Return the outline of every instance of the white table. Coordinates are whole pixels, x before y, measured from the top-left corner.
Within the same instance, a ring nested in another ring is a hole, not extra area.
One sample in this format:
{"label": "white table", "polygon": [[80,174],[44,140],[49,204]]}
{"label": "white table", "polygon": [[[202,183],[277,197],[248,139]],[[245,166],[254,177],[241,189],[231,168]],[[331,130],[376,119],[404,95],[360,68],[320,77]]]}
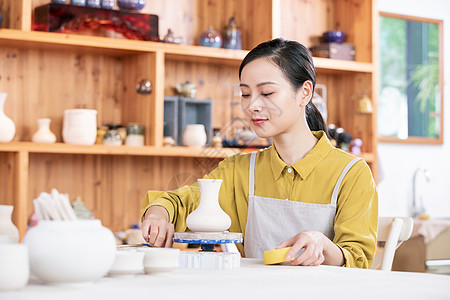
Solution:
{"label": "white table", "polygon": [[272,266],[265,266],[261,260],[249,259],[243,259],[241,268],[236,270],[193,270],[179,269],[167,275],[138,275],[133,278],[124,279],[105,277],[90,286],[84,287],[63,287],[46,285],[31,281],[23,290],[16,292],[0,292],[0,299],[65,300],[139,299],[272,299],[276,300],[287,299],[355,299],[360,298],[364,300],[373,299],[381,300],[396,299],[446,299],[450,299],[450,276],[419,273],[397,272],[387,272],[326,266],[312,267]]}

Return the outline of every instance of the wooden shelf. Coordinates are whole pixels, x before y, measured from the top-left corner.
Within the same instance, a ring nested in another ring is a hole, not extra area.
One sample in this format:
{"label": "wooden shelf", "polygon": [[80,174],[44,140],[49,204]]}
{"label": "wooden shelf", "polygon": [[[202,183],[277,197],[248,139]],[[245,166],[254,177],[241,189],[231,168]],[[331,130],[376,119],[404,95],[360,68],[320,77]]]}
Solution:
{"label": "wooden shelf", "polygon": [[138,147],[124,146],[94,145],[90,146],[78,145],[72,145],[63,143],[47,144],[28,142],[12,142],[0,144],[0,152],[18,152],[23,151],[31,153],[75,154],[88,155],[118,155],[141,156],[186,157],[195,157],[222,158],[233,155],[240,152],[248,152],[254,149],[219,148],[208,148],[208,147],[197,149],[198,148],[180,147],[158,147],[148,146]]}
{"label": "wooden shelf", "polygon": [[328,73],[345,72],[355,72],[368,73],[372,73],[374,68],[372,63],[368,63],[352,61],[341,60],[313,57],[315,68],[319,71],[323,71]]}
{"label": "wooden shelf", "polygon": [[[244,149],[238,148],[215,148],[205,147],[201,149],[185,147],[158,147],[148,146],[138,147],[124,146],[94,145],[90,146],[78,145],[72,145],[63,143],[47,144],[28,142],[12,142],[8,143],[0,143],[0,152],[15,152],[42,153],[65,154],[96,155],[116,155],[139,156],[181,157],[202,158],[216,158],[220,159],[240,153],[248,153],[259,149],[246,148]],[[359,156],[369,163],[374,161],[374,155],[371,153],[364,153]]]}
{"label": "wooden shelf", "polygon": [[[62,50],[66,50],[113,55],[131,55],[141,53],[161,52],[165,54],[167,59],[208,63],[217,63],[229,65],[238,66],[248,52],[245,50],[232,50],[228,49],[186,45],[181,45],[153,42],[110,38],[71,34],[31,31],[25,31],[10,29],[0,29],[0,46],[5,47],[15,47],[23,49]],[[317,70],[328,73],[358,72],[365,73],[369,73],[373,72],[373,65],[369,63],[321,58],[314,57],[314,63]]]}

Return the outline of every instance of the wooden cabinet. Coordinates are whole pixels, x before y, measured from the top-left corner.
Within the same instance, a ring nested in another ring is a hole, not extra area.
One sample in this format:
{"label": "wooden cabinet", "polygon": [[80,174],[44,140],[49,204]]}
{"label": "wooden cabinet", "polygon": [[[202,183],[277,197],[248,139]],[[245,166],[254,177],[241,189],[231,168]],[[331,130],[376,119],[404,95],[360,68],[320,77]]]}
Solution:
{"label": "wooden cabinet", "polygon": [[[314,58],[318,83],[326,84],[328,91],[328,121],[343,127],[353,136],[363,139],[363,155],[376,176],[376,164],[377,30],[377,14],[375,1],[359,0],[258,0],[234,1],[216,0],[150,0],[142,12],[159,15],[159,33],[163,36],[170,27],[176,34],[184,37],[185,45],[181,45],[31,31],[32,12],[35,7],[49,2],[49,0],[5,0],[0,3],[0,9],[5,19],[0,34],[0,91],[9,93],[4,111],[16,124],[16,134],[13,142],[0,144],[0,179],[2,183],[0,203],[15,204],[14,220],[23,236],[28,219],[32,212],[32,200],[42,192],[54,187],[72,197],[81,196],[95,215],[113,230],[122,230],[138,222],[139,206],[147,189],[167,190],[191,183],[212,169],[223,157],[236,153],[235,149],[189,149],[181,147],[162,148],[164,96],[174,95],[174,84],[189,80],[197,85],[197,98],[213,98],[213,128],[226,127],[231,117],[232,85],[238,83],[238,66],[248,50],[261,42],[278,36],[299,41],[308,47],[318,42],[319,36],[325,31],[339,29],[347,33],[347,42],[356,45],[356,61],[343,61],[320,58]],[[76,146],[63,144],[61,135],[63,111],[70,108],[93,108],[98,110],[98,124],[138,122],[145,126],[146,147]],[[233,14],[241,28],[244,50],[217,49],[195,46],[202,31],[210,25],[220,31]],[[29,143],[32,135],[37,129],[37,118],[48,117],[52,119],[51,128],[60,143],[47,145]],[[366,94],[370,96],[374,109],[372,114],[359,114],[356,110],[357,100]],[[149,95],[136,94],[135,85],[142,79],[151,79],[154,91]]]}

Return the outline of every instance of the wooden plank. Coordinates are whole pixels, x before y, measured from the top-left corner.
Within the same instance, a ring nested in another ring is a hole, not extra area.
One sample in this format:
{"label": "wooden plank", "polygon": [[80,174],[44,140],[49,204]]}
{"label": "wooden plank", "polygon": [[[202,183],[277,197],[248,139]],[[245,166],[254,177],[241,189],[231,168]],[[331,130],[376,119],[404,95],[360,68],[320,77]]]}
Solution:
{"label": "wooden plank", "polygon": [[[7,151],[9,152],[0,152],[0,180],[2,183],[2,187],[0,190],[0,204],[5,205],[15,205],[15,186],[17,167],[17,152]],[[15,224],[17,220],[14,217],[13,221]]]}
{"label": "wooden plank", "polygon": [[150,144],[159,147],[163,147],[164,127],[164,98],[165,76],[165,54],[162,52],[156,52],[152,56],[155,63],[155,68],[151,69],[152,72],[151,77],[153,78],[154,86],[154,92],[153,90],[154,97],[152,110],[151,121],[153,125],[153,139]]}
{"label": "wooden plank", "polygon": [[212,157],[223,158],[241,152],[248,152],[253,149],[216,148],[200,148],[178,147],[158,147],[150,146],[138,147],[124,146],[94,145],[90,146],[65,144],[63,143],[47,144],[27,142],[12,142],[0,144],[0,153],[5,152],[11,152],[26,151],[32,153],[76,154],[95,155],[112,155],[145,156],[181,157]]}
{"label": "wooden plank", "polygon": [[234,60],[239,61],[246,55],[247,51],[241,50],[221,49],[207,47],[183,45],[145,41],[133,40],[71,34],[32,31],[26,32],[9,29],[2,29],[0,32],[0,45],[3,46],[34,49],[51,50],[68,50],[81,53],[101,53],[107,55],[113,55],[136,54],[136,52],[153,52],[162,51],[166,53],[187,57],[195,57],[200,60],[203,56],[206,60],[213,58],[221,60]]}
{"label": "wooden plank", "polygon": [[281,37],[291,40],[295,40],[303,44],[308,48],[321,42],[322,33],[331,30],[339,29],[334,27],[335,23],[334,13],[335,9],[335,1],[331,0],[279,0],[279,15],[278,15],[280,27],[279,31]]}
{"label": "wooden plank", "polygon": [[28,191],[27,189],[29,181],[29,157],[27,151],[20,151],[16,153],[16,157],[15,184],[14,193],[15,197],[14,204],[14,217],[15,223],[19,230],[20,240],[22,240],[25,234],[27,229],[28,219],[28,207],[30,207],[28,203]]}
{"label": "wooden plank", "polygon": [[319,72],[339,74],[340,73],[352,73],[356,72],[361,73],[372,73],[374,69],[374,65],[371,63],[366,63],[354,61],[341,60],[324,58],[313,57],[313,61],[316,69]]}
{"label": "wooden plank", "polygon": [[335,18],[334,21],[334,30],[342,30],[347,36],[345,42],[355,45],[356,57],[356,61],[365,62],[373,62],[372,53],[373,46],[372,33],[373,33],[372,26],[374,19],[374,9],[377,10],[377,7],[373,5],[372,1],[362,0],[335,0],[334,11]]}

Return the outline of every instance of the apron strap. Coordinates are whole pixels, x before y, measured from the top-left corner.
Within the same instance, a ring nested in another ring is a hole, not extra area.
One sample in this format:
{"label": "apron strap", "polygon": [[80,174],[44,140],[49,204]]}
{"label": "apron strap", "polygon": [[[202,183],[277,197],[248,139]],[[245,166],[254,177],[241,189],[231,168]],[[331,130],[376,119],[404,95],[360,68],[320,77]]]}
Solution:
{"label": "apron strap", "polygon": [[350,169],[355,163],[363,159],[361,158],[355,158],[349,162],[343,170],[339,178],[338,179],[333,191],[331,200],[331,204],[337,204],[337,199],[339,190],[343,180]]}
{"label": "apron strap", "polygon": [[254,195],[254,191],[255,183],[254,185],[255,179],[255,166],[257,153],[256,151],[251,153],[250,161],[249,174],[249,196],[253,196]]}

